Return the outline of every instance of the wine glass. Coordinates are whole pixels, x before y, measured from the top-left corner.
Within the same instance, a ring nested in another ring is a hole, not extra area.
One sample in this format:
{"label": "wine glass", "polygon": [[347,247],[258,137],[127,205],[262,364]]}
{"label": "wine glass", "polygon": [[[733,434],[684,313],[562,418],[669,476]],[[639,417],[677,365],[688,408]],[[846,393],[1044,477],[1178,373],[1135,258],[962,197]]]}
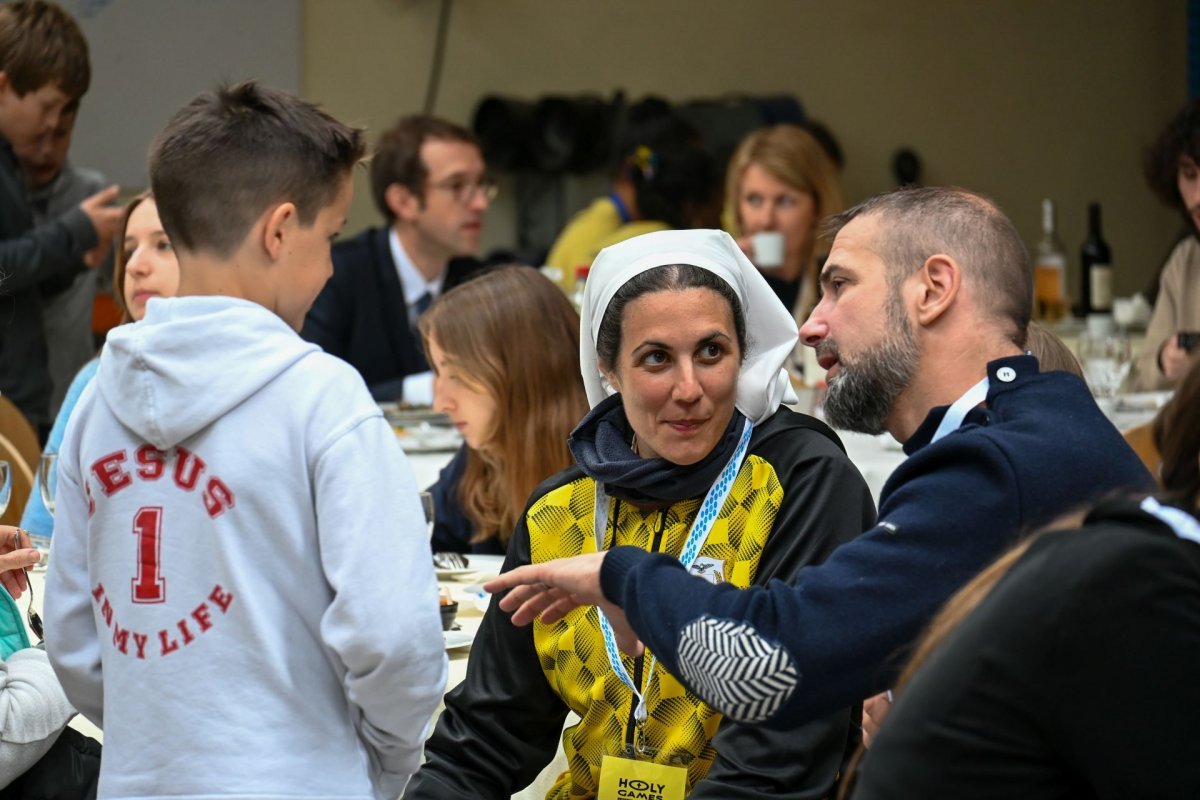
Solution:
{"label": "wine glass", "polygon": [[40,487],[41,501],[52,517],[55,512],[55,498],[57,486],[57,453],[51,452],[46,452],[41,455],[39,464],[38,479]]}
{"label": "wine glass", "polygon": [[[51,516],[55,515],[57,486],[57,460],[58,454],[54,452],[44,452],[40,458],[38,469],[38,481],[42,503]],[[47,565],[50,547],[50,537],[30,533],[31,544],[42,554],[42,559],[37,568],[42,570]]]}
{"label": "wine glass", "polygon": [[1115,396],[1130,371],[1131,363],[1131,345],[1128,337],[1121,334],[1086,334],[1079,339],[1080,359],[1086,380],[1094,396],[1099,399],[1110,400]]}

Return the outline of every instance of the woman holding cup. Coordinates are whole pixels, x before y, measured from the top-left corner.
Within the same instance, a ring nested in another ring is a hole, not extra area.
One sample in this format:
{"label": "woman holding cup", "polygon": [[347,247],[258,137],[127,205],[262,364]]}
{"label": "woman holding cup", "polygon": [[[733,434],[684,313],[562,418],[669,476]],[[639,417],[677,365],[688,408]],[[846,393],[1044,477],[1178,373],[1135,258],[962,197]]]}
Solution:
{"label": "woman holding cup", "polygon": [[802,322],[818,299],[817,290],[818,260],[823,254],[817,243],[817,228],[821,220],[844,209],[835,163],[810,132],[796,125],[782,124],[760,129],[744,138],[732,157],[727,171],[725,219],[740,248],[757,266],[783,304]]}
{"label": "woman holding cup", "polygon": [[[875,516],[869,491],[831,430],[821,422],[781,407],[792,396],[783,365],[797,338],[796,323],[728,234],[710,229],[649,233],[602,250],[592,267],[583,298],[579,360],[591,410],[570,436],[575,465],[538,485],[512,535],[504,569],[621,545],[636,545],[679,560],[703,580],[741,587],[793,576],[869,525]],[[557,798],[606,796],[605,787],[646,767],[691,798],[825,796],[837,776],[851,724],[849,708],[799,728],[776,733],[746,729],[707,706],[647,654],[633,658],[617,653],[607,621],[595,608],[578,609],[555,623],[520,628],[493,602],[474,641],[466,678],[450,695],[406,798],[507,797],[530,782],[562,746],[570,766],[547,796]],[[563,732],[568,711],[581,719]]]}

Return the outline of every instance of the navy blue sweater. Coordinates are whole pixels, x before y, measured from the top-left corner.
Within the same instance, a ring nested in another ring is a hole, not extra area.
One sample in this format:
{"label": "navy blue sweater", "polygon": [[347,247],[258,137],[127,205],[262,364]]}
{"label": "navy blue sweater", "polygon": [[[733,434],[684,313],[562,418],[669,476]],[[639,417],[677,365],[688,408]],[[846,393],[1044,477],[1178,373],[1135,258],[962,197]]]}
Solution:
{"label": "navy blue sweater", "polygon": [[1026,531],[1117,490],[1150,490],[1152,478],[1112,425],[1103,417],[1081,379],[1062,372],[1039,373],[1034,357],[1018,356],[990,362],[987,405],[970,411],[959,429],[930,445],[947,407],[934,408],[904,447],[909,456],[883,486],[877,527],[837,549],[824,564],[801,569],[790,584],[779,581],[741,591],[692,578],[672,559],[627,547],[611,550],[600,574],[605,596],[623,608],[634,630],[665,666],[705,700],[734,719],[777,726],[794,725],[870,696],[888,685],[903,652],[939,607],[957,590]]}

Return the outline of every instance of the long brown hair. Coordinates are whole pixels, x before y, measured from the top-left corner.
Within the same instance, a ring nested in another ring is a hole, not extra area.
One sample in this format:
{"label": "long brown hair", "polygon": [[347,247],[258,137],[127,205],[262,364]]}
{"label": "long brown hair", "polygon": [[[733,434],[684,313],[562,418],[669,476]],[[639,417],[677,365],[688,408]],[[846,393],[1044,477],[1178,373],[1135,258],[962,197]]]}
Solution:
{"label": "long brown hair", "polygon": [[572,459],[566,444],[569,432],[588,410],[579,367],[579,316],[561,290],[537,271],[528,267],[509,266],[493,269],[443,294],[421,318],[419,325],[427,354],[430,340],[461,364],[466,375],[495,400],[496,414],[482,450],[470,450],[457,499],[475,528],[474,542],[494,538],[506,543],[531,492],[541,481],[570,465]]}

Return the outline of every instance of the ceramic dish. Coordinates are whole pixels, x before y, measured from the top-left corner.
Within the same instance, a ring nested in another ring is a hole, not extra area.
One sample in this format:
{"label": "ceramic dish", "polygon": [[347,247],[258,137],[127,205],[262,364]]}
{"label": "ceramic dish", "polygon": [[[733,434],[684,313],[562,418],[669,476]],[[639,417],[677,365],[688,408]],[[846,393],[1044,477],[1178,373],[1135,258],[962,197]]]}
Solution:
{"label": "ceramic dish", "polygon": [[444,645],[446,650],[453,650],[471,646],[473,639],[473,633],[461,630],[456,631],[444,631]]}

